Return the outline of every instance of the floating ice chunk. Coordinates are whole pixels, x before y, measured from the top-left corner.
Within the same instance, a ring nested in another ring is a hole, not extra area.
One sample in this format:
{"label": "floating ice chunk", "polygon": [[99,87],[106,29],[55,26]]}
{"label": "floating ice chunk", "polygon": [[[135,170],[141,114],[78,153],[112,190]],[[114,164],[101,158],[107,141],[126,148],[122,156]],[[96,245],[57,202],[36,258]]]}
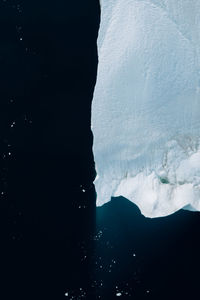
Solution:
{"label": "floating ice chunk", "polygon": [[94,156],[96,164],[97,176],[95,183],[97,194],[97,205],[101,205],[110,200],[112,196],[123,196],[137,204],[144,216],[153,217],[164,216],[172,213],[183,207],[193,210],[200,210],[200,21],[200,0],[108,0],[101,0],[101,21],[98,39],[99,64],[92,106],[92,128],[94,135]]}
{"label": "floating ice chunk", "polygon": [[122,296],[122,293],[118,292],[120,293],[116,293],[117,298],[118,297]]}

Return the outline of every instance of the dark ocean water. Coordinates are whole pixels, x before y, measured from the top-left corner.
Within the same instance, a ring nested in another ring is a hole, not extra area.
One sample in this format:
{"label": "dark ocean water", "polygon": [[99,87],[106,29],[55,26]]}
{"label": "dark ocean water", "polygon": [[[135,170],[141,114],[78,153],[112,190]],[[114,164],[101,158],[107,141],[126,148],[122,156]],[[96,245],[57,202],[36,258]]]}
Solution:
{"label": "dark ocean water", "polygon": [[136,206],[123,198],[114,198],[102,207],[96,208],[96,194],[92,183],[95,177],[95,169],[92,151],[92,134],[90,130],[90,112],[93,90],[96,78],[97,58],[96,41],[100,14],[98,1],[94,0],[68,2],[63,0],[53,1],[0,0],[1,39],[0,54],[1,67],[0,76],[1,81],[0,98],[0,180],[1,248],[1,268],[2,278],[0,292],[1,299],[56,299],[106,299],[199,299],[199,291],[200,215],[196,213],[182,210],[168,217],[155,219],[147,219],[142,216]]}
{"label": "dark ocean water", "polygon": [[[199,213],[186,212],[182,210],[168,217],[155,219],[146,219],[140,213],[137,207],[124,198],[113,198],[111,202],[99,208],[95,209],[95,193],[93,187],[85,192],[78,191],[74,192],[74,197],[70,195],[70,200],[74,199],[74,207],[69,200],[67,192],[65,198],[71,204],[66,204],[55,198],[51,198],[51,203],[46,204],[42,203],[32,218],[32,223],[24,222],[23,217],[27,211],[23,212],[20,216],[14,218],[18,223],[14,231],[10,231],[9,247],[6,253],[7,293],[5,299],[56,299],[166,299],[198,299],[199,287],[199,252],[200,248],[199,241],[199,232],[200,218]],[[79,207],[75,206],[79,198]]]}

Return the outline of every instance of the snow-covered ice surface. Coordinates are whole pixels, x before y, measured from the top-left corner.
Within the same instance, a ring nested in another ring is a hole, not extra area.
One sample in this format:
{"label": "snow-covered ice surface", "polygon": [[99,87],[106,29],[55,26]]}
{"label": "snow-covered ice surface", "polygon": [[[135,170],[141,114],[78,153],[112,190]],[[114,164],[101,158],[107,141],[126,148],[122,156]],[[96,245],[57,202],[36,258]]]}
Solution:
{"label": "snow-covered ice surface", "polygon": [[98,48],[99,60],[98,71],[92,106],[92,128],[94,136],[94,143],[93,148],[97,174],[95,185],[97,193],[97,205],[101,205],[109,201],[112,196],[123,196],[135,203],[140,209],[143,215],[150,217],[155,217],[169,215],[183,207],[192,210],[200,210],[200,0],[101,0],[101,20],[98,39]]}

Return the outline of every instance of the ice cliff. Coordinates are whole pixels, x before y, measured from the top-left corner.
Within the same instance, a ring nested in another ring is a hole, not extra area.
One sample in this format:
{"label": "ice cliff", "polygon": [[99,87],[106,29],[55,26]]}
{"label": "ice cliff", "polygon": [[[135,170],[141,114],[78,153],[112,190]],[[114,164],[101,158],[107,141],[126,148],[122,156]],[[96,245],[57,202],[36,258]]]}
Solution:
{"label": "ice cliff", "polygon": [[123,196],[138,205],[143,215],[150,217],[155,217],[168,215],[184,207],[191,210],[200,210],[200,0],[101,0],[101,20],[98,39],[98,49],[99,61],[97,77],[92,106],[92,128],[94,136],[94,143],[93,148],[97,174],[95,185],[97,193],[97,205],[101,205],[109,201],[112,196]]}

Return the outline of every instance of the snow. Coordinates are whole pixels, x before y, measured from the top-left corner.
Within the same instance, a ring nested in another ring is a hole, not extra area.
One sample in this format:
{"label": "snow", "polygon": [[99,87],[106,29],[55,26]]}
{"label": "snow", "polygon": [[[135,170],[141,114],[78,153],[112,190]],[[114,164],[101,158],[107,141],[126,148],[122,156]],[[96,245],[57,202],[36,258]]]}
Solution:
{"label": "snow", "polygon": [[97,205],[102,205],[110,200],[112,196],[123,196],[138,205],[143,215],[147,217],[157,217],[169,215],[182,208],[186,207],[190,210],[200,210],[200,21],[200,0],[195,0],[101,0],[101,21],[98,39],[98,47],[99,61],[97,78],[92,105],[92,129],[94,136],[94,143],[93,148],[97,174],[95,185],[97,193]]}

